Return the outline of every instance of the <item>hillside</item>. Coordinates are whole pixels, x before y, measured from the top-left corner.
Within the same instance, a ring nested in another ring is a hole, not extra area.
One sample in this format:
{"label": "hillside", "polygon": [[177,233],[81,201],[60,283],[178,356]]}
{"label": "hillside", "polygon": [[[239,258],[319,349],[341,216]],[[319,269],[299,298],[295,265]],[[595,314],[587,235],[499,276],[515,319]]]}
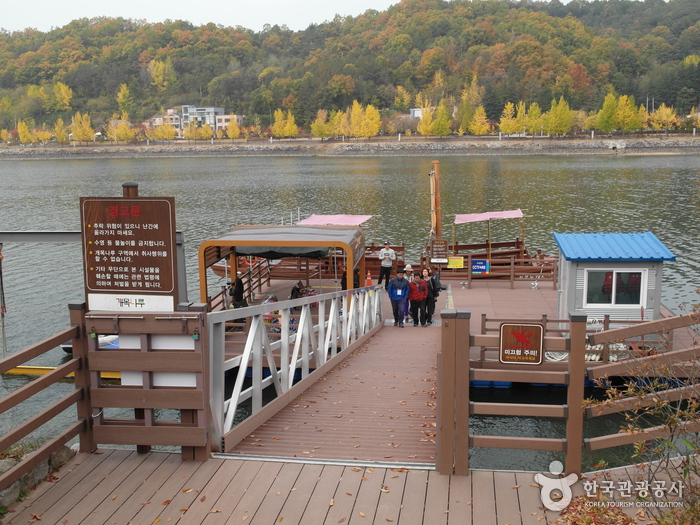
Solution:
{"label": "hillside", "polygon": [[[537,102],[543,108],[562,95],[573,109],[599,110],[607,92],[633,96],[638,103],[666,104],[685,114],[699,103],[700,73],[700,3],[696,0],[573,0],[566,5],[557,0],[549,2],[489,0],[405,0],[383,12],[369,11],[358,17],[343,17],[296,32],[276,25],[258,33],[239,27],[223,27],[212,23],[196,27],[182,20],[152,24],[116,18],[82,19],[48,32],[30,31],[0,34],[0,128],[15,128],[18,121],[51,125],[60,117],[67,123],[76,111],[89,113],[94,123],[100,124],[118,112],[127,111],[132,121],[139,122],[168,107],[186,104],[218,106],[267,126],[277,107],[292,111],[298,124],[308,127],[319,109],[344,110],[355,100],[386,111],[405,111],[423,101],[450,100],[457,103],[468,89],[477,90],[489,118],[498,119],[507,101]],[[127,86],[126,96],[117,97],[123,84]]]}

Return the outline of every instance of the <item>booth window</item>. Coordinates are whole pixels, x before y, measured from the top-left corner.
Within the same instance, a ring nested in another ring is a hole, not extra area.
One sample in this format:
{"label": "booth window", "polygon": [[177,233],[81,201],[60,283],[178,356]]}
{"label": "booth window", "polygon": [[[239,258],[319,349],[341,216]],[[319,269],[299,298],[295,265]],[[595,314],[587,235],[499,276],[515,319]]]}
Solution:
{"label": "booth window", "polygon": [[586,302],[588,305],[595,304],[618,305],[641,305],[642,293],[642,272],[618,271],[588,271],[586,274]]}

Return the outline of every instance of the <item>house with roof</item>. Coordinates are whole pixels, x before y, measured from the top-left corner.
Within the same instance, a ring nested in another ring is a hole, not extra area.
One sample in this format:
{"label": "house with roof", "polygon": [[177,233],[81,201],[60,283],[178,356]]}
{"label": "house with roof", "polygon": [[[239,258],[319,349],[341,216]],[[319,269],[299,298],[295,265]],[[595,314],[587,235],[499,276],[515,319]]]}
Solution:
{"label": "house with roof", "polygon": [[585,313],[592,319],[601,319],[606,315],[615,320],[654,320],[660,318],[663,263],[667,261],[675,261],[675,257],[652,232],[638,233],[552,233],[559,248],[559,289],[558,314],[562,319],[567,318],[570,312]]}

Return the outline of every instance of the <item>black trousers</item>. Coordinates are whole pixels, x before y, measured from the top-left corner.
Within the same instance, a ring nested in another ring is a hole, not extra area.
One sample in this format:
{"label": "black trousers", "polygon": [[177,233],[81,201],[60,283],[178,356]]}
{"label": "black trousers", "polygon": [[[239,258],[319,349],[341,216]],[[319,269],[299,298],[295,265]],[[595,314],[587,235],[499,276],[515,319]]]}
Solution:
{"label": "black trousers", "polygon": [[411,314],[415,325],[425,325],[427,321],[426,318],[426,300],[425,299],[418,301],[410,300],[411,308]]}
{"label": "black trousers", "polygon": [[432,297],[428,297],[426,300],[426,319],[428,323],[432,323],[432,319],[435,311],[436,303],[436,298]]}
{"label": "black trousers", "polygon": [[385,282],[385,288],[389,287],[388,286],[390,277],[391,277],[392,267],[390,266],[388,267],[382,266],[381,265],[379,274],[378,283],[376,284],[381,284],[384,276]]}

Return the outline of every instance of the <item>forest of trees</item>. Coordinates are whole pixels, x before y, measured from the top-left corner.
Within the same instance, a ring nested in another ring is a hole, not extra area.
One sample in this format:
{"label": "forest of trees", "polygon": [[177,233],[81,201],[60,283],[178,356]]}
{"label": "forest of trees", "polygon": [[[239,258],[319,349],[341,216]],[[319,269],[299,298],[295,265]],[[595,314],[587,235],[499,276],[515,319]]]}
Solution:
{"label": "forest of trees", "polygon": [[[353,110],[368,122],[356,125],[357,136],[366,136],[380,118],[383,133],[401,132],[403,124],[397,117],[412,108],[423,108],[422,133],[440,135],[449,132],[479,134],[496,124],[504,132],[558,131],[552,123],[571,119],[579,129],[632,130],[642,117],[646,126],[658,111],[669,113],[658,129],[678,126],[698,106],[700,91],[700,3],[696,0],[573,0],[567,4],[526,0],[404,0],[382,12],[370,10],[357,17],[342,17],[298,31],[268,25],[259,33],[240,27],[225,27],[212,23],[197,27],[183,20],[152,23],[116,18],[81,19],[51,31],[0,32],[0,134],[15,129],[26,137],[63,136],[69,126],[73,135],[98,129],[114,140],[130,140],[128,121],[138,124],[164,109],[185,104],[223,107],[227,112],[247,116],[243,126],[267,129],[274,136],[295,136],[294,127],[322,136],[351,125]],[[526,117],[547,119],[526,124]]]}

